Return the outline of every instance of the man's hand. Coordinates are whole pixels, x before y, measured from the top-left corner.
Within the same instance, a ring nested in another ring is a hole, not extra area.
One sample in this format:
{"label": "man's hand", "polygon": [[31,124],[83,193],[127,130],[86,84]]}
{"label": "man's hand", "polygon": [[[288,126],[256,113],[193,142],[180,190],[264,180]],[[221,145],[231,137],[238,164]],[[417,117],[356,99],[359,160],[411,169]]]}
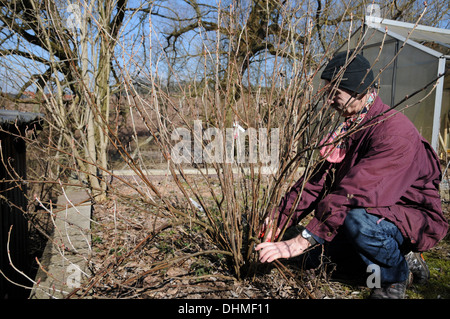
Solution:
{"label": "man's hand", "polygon": [[255,248],[256,251],[260,251],[260,262],[271,262],[277,259],[282,258],[290,258],[295,257],[300,255],[311,245],[309,241],[304,238],[299,234],[298,236],[288,240],[279,242],[265,242],[258,244]]}

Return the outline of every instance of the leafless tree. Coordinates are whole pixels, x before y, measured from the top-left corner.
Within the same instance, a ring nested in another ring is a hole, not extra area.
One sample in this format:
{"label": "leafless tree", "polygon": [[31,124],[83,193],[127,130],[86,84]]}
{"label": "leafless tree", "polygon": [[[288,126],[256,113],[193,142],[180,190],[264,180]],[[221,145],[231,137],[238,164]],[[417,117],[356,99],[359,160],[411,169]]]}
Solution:
{"label": "leafless tree", "polygon": [[106,189],[105,181],[101,178],[102,170],[108,168],[107,150],[108,136],[104,123],[108,123],[111,115],[111,89],[114,85],[112,78],[114,60],[113,55],[124,19],[127,1],[98,1],[84,2],[50,1],[17,0],[0,2],[1,39],[1,57],[3,65],[14,78],[11,88],[15,90],[16,97],[20,99],[25,92],[32,91],[33,102],[45,106],[37,111],[46,113],[48,121],[58,132],[58,137],[53,147],[60,151],[70,149],[80,175],[84,175],[92,188],[101,193]]}

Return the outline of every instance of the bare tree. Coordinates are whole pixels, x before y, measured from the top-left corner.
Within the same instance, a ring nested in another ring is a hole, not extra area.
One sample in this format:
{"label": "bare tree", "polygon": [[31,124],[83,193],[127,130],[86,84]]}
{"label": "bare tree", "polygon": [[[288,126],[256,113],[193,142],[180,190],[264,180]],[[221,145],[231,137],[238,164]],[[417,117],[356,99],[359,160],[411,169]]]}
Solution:
{"label": "bare tree", "polygon": [[14,88],[18,99],[27,91],[34,91],[35,102],[45,106],[38,111],[46,113],[49,124],[59,131],[58,138],[53,147],[59,151],[70,149],[81,176],[86,174],[86,179],[95,191],[101,193],[106,189],[106,183],[101,177],[102,171],[108,168],[107,150],[108,142],[108,133],[105,126],[110,118],[111,108],[110,104],[111,98],[113,54],[124,19],[127,1],[97,1],[69,3],[65,1],[49,1],[17,0],[0,2],[1,39],[1,61],[9,70],[13,69],[18,74]]}

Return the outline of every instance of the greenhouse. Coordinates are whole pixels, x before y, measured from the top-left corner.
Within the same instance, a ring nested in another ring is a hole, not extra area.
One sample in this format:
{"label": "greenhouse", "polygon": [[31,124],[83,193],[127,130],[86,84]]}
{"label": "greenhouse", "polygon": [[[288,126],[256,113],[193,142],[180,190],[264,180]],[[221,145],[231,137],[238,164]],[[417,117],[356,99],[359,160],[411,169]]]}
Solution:
{"label": "greenhouse", "polygon": [[440,155],[445,157],[450,147],[450,77],[447,72],[450,66],[450,30],[383,19],[375,16],[367,16],[364,25],[353,33],[350,39],[339,51],[357,48],[361,48],[364,56],[371,62],[380,90],[379,95],[385,103],[395,107],[410,118],[420,132]]}

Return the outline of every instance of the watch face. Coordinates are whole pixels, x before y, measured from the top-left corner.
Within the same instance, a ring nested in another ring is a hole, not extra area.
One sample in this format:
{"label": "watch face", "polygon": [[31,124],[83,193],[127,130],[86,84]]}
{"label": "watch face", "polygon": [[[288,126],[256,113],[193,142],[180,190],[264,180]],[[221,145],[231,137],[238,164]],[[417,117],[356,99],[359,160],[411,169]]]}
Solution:
{"label": "watch face", "polygon": [[313,236],[312,238],[312,235],[305,229],[304,229],[301,234],[303,238],[304,238],[311,243],[312,247],[313,246],[317,244],[317,242]]}
{"label": "watch face", "polygon": [[301,234],[303,238],[307,239],[311,237],[311,236],[307,230],[305,228],[302,232],[302,234]]}

